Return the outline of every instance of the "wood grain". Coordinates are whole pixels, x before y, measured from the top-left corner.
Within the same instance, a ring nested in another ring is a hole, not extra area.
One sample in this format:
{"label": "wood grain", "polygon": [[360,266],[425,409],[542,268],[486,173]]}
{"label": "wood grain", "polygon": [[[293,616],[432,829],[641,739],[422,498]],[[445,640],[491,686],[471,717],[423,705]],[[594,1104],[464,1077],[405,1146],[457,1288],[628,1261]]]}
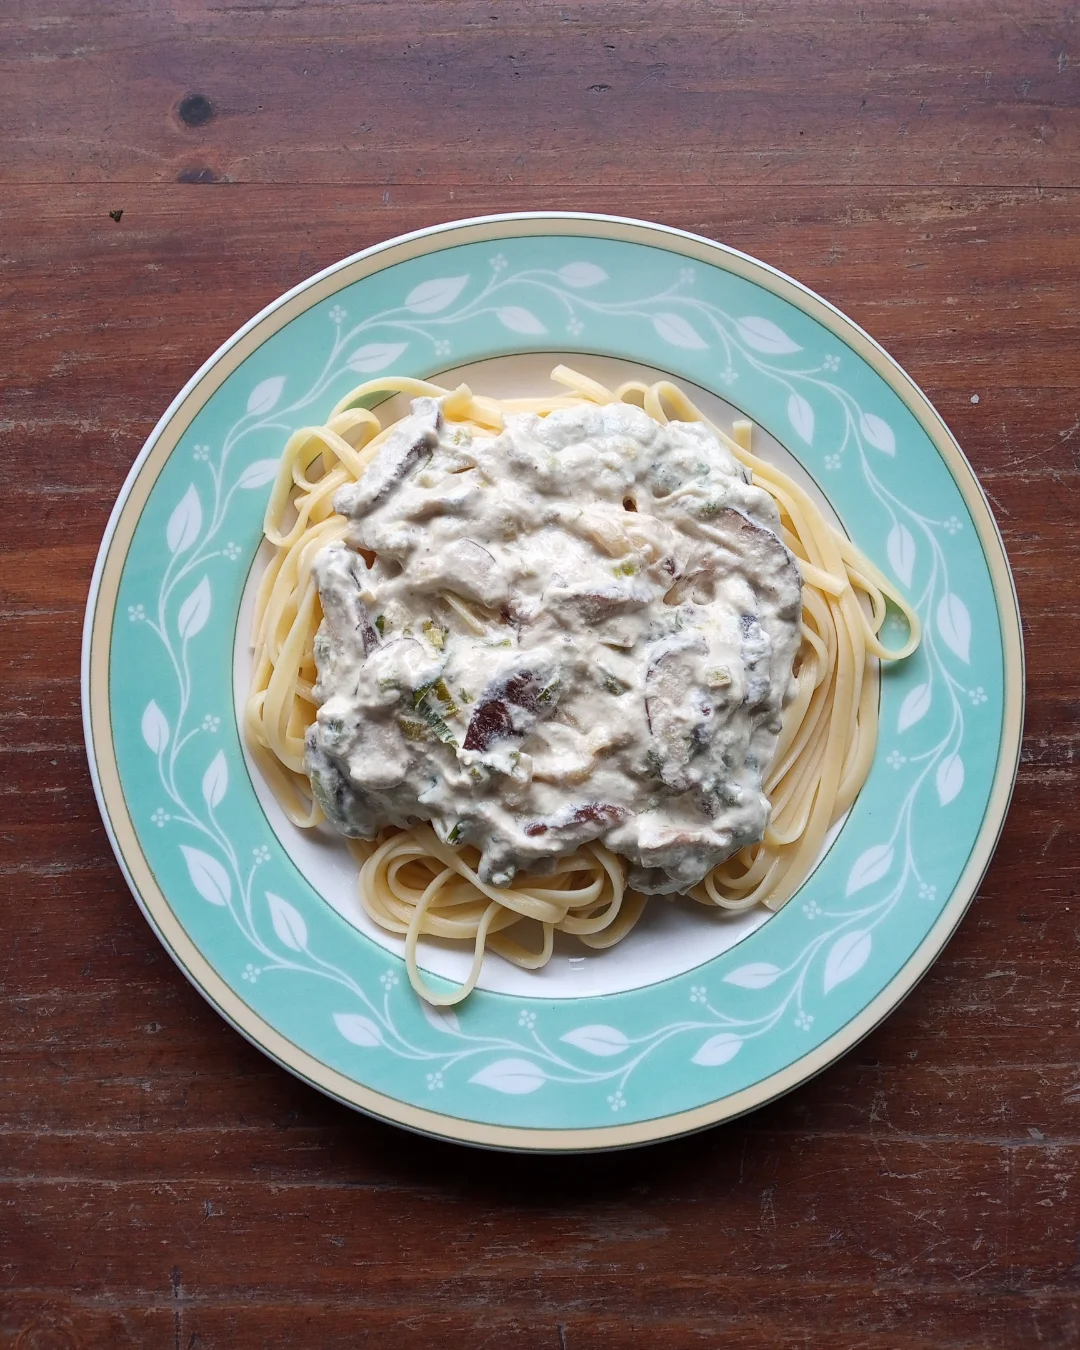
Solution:
{"label": "wood grain", "polygon": [[[1080,476],[1080,46],[1075,8],[1059,4],[897,3],[497,3],[445,0],[296,4],[123,0],[59,8],[49,0],[16,0],[0,9],[0,448],[9,503],[0,545],[0,651],[7,695],[0,709],[0,866],[6,910],[0,954],[0,1348],[455,1346],[543,1350],[700,1347],[975,1350],[1080,1344],[1080,921],[1076,763],[1080,747],[1080,537],[1074,524]],[[646,216],[724,240],[793,273],[846,310],[906,365],[948,420],[992,499],[1017,578],[1027,646],[1030,703],[1017,793],[995,861],[961,930],[919,988],[873,1036],[805,1088],[743,1120],[689,1140],[599,1160],[513,1159],[432,1144],[350,1114],[284,1074],[232,1032],[185,983],[141,919],[114,862],[92,796],[81,740],[78,679],[81,614],[97,545],[115,494],[155,419],[190,373],[249,315],[317,268],[384,237],[451,217],[553,206]]]}

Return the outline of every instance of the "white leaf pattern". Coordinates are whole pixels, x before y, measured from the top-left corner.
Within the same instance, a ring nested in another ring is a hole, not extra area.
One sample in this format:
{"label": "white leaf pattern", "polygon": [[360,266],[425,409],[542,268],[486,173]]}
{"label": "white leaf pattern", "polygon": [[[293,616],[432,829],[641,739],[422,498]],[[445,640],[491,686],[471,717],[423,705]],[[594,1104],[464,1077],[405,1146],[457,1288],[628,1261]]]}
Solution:
{"label": "white leaf pattern", "polygon": [[202,523],[202,511],[200,499],[194,484],[189,487],[171,514],[166,529],[166,539],[170,553],[175,554],[190,548],[199,535]]}
{"label": "white leaf pattern", "polygon": [[903,700],[898,716],[897,731],[903,732],[924,718],[931,707],[931,687],[929,683],[921,683],[912,689]]}
{"label": "white leaf pattern", "polygon": [[439,278],[420,283],[410,291],[405,300],[405,307],[414,313],[429,314],[438,312],[449,306],[459,295],[469,280],[468,274],[459,276]]}
{"label": "white leaf pattern", "polygon": [[875,448],[889,456],[895,456],[895,435],[890,425],[877,415],[870,413],[863,413],[860,418],[860,430],[865,440]]}
{"label": "white leaf pattern", "polygon": [[619,1029],[603,1024],[590,1024],[575,1029],[559,1038],[564,1042],[595,1056],[608,1057],[623,1053],[629,1046],[629,1041]]}
{"label": "white leaf pattern", "polygon": [[539,1066],[528,1060],[517,1058],[507,1058],[486,1065],[469,1079],[470,1083],[478,1084],[507,1095],[522,1095],[538,1090],[546,1080],[546,1076]]}
{"label": "white leaf pattern", "polygon": [[450,1007],[438,1007],[430,1004],[425,1000],[420,998],[420,1007],[423,1015],[430,1025],[437,1030],[445,1032],[457,1032],[460,1028],[460,1023],[457,1013]]}
{"label": "white leaf pattern", "polygon": [[936,613],[937,627],[942,638],[955,655],[969,665],[971,626],[969,613],[965,604],[955,593],[946,593],[939,602]]}
{"label": "white leaf pattern", "polygon": [[263,415],[272,411],[279,401],[285,382],[285,376],[278,375],[265,379],[255,386],[247,401],[247,413],[253,415]]}
{"label": "white leaf pattern", "polygon": [[760,989],[770,986],[781,973],[780,968],[768,962],[753,962],[740,967],[724,977],[724,982],[747,989]]}
{"label": "white leaf pattern", "polygon": [[219,750],[208,767],[202,779],[202,793],[204,801],[210,811],[214,810],[224,798],[228,784],[228,772],[224,752]]}
{"label": "white leaf pattern", "polygon": [[871,933],[866,930],[855,930],[842,935],[833,945],[826,959],[823,980],[823,990],[826,995],[835,987],[855,975],[865,964],[871,952]]}
{"label": "white leaf pattern", "polygon": [[281,461],[277,459],[263,459],[252,463],[244,470],[237,481],[237,487],[245,489],[254,489],[262,487],[273,481],[277,474]]}
{"label": "white leaf pattern", "polygon": [[267,891],[266,896],[275,933],[284,945],[295,951],[302,951],[306,949],[308,937],[305,921],[292,904],[274,893]]}
{"label": "white leaf pattern", "polygon": [[144,740],[151,751],[159,755],[163,752],[169,741],[170,731],[168,722],[155,700],[151,700],[144,711],[141,722],[141,729]]}
{"label": "white leaf pattern", "polygon": [[557,275],[563,283],[574,288],[586,288],[600,283],[608,279],[608,274],[600,267],[592,263],[580,261],[567,264],[558,270]]}
{"label": "white leaf pattern", "polygon": [[780,327],[770,320],[759,316],[745,316],[736,320],[736,324],[740,337],[746,345],[760,352],[770,354],[787,354],[799,351],[801,347],[790,338]]}
{"label": "white leaf pattern", "polygon": [[712,1067],[721,1065],[733,1059],[740,1051],[743,1043],[742,1039],[732,1033],[722,1032],[711,1037],[703,1043],[692,1057],[692,1062],[703,1066]]}
{"label": "white leaf pattern", "polygon": [[845,894],[849,896],[881,879],[887,874],[893,863],[894,853],[892,846],[888,844],[879,844],[871,847],[864,851],[852,866],[848,879]]}
{"label": "white leaf pattern", "polygon": [[209,617],[211,608],[211,591],[208,579],[205,575],[181,605],[178,613],[177,624],[179,635],[186,641],[195,636],[205,625]]}
{"label": "white leaf pattern", "polygon": [[495,309],[496,316],[503,325],[509,330],[517,333],[529,335],[539,335],[547,331],[543,323],[530,311],[518,306],[505,306]]}
{"label": "white leaf pattern", "polygon": [[218,906],[226,906],[231,896],[231,882],[223,866],[214,858],[201,850],[181,844],[180,849],[184,857],[191,881],[199,895],[211,904]]}
{"label": "white leaf pattern", "polygon": [[958,752],[944,758],[938,766],[936,774],[936,785],[941,805],[946,806],[957,797],[964,785],[965,773],[963,762]]}
{"label": "white leaf pattern", "polygon": [[366,1048],[376,1047],[383,1043],[383,1037],[380,1028],[369,1018],[361,1014],[349,1013],[334,1013],[334,1021],[341,1035],[352,1044]]}
{"label": "white leaf pattern", "polygon": [[694,327],[683,317],[677,313],[661,312],[653,316],[653,326],[660,337],[669,344],[686,349],[705,349],[709,346],[701,337]]}
{"label": "white leaf pattern", "polygon": [[913,575],[916,553],[914,540],[909,530],[898,521],[891,530],[887,540],[887,554],[890,564],[899,580],[906,586],[910,586]]}
{"label": "white leaf pattern", "polygon": [[797,434],[809,445],[813,442],[815,419],[812,407],[803,396],[794,391],[788,396],[787,411],[790,422]]}
{"label": "white leaf pattern", "polygon": [[389,366],[404,353],[408,345],[407,343],[384,343],[378,342],[364,345],[351,354],[346,363],[349,369],[359,373],[375,373]]}

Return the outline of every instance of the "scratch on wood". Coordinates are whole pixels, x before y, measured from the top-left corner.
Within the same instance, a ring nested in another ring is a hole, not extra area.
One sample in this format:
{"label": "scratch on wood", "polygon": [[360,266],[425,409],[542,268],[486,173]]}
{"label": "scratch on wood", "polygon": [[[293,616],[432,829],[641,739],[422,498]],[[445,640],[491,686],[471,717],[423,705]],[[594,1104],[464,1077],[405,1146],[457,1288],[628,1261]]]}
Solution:
{"label": "scratch on wood", "polygon": [[174,1266],[171,1272],[171,1282],[174,1307],[173,1311],[174,1333],[174,1350],[181,1350],[182,1326],[182,1311],[181,1302],[183,1295],[181,1280],[181,1273],[178,1267]]}

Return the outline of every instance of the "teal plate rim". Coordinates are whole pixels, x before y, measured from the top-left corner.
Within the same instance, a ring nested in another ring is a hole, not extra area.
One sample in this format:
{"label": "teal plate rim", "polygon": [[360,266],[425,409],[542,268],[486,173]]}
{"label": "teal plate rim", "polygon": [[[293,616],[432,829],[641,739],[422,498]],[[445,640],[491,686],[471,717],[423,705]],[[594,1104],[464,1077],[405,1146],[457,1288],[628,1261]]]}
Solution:
{"label": "teal plate rim", "polygon": [[[341,261],[292,289],[243,326],[193,376],[155,427],[129,473],[106,528],[88,599],[83,646],[83,717],[94,788],[118,862],[149,923],[187,977],[237,1030],[304,1081],[369,1114],[433,1136],[495,1148],[563,1152],[620,1148],[691,1132],[750,1110],[817,1074],[875,1027],[914,986],[949,938],[975,893],[1001,831],[1018,765],[1024,699],[1023,646],[1015,591],[997,526],[973,472],[933,406],[897,364],[838,309],[779,271],[726,246],[668,227],[608,216],[545,211],[457,221],[398,237]],[[438,1012],[414,999],[397,958],[351,927],[313,890],[272,831],[246,774],[232,698],[232,657],[239,607],[275,462],[288,431],[316,420],[357,380],[385,369],[420,375],[501,355],[544,352],[624,358],[713,390],[771,432],[820,484],[860,545],[916,601],[927,635],[919,654],[882,678],[880,741],[870,778],[827,857],[789,905],[734,947],[688,972],[620,993],[561,999],[476,992],[458,1011]]]}

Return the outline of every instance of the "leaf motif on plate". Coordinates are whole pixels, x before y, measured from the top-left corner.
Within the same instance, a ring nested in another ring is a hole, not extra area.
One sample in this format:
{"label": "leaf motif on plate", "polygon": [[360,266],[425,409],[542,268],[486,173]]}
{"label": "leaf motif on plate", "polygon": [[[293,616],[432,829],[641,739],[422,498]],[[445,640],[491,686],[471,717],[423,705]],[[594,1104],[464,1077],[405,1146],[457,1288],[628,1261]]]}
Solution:
{"label": "leaf motif on plate", "polygon": [[563,283],[574,288],[583,288],[590,287],[608,280],[608,274],[601,268],[595,264],[582,261],[566,264],[558,270],[557,275]]}
{"label": "leaf motif on plate", "polygon": [[468,274],[434,279],[420,283],[409,292],[405,299],[405,307],[414,313],[429,314],[438,312],[448,307],[459,295],[469,280]]}
{"label": "leaf motif on plate", "polygon": [[768,354],[789,354],[801,350],[800,344],[795,343],[775,322],[760,316],[745,316],[736,320],[736,327],[743,342],[754,350]]}
{"label": "leaf motif on plate", "polygon": [[264,415],[272,411],[279,401],[285,382],[285,376],[277,375],[263,380],[252,390],[247,401],[247,413],[251,415]]}
{"label": "leaf motif on plate", "polygon": [[788,418],[795,431],[808,445],[812,444],[815,425],[815,418],[813,409],[807,400],[797,392],[792,391],[788,398],[787,407]]}
{"label": "leaf motif on plate", "polygon": [[350,370],[360,373],[375,373],[388,367],[404,353],[408,345],[407,343],[388,343],[377,342],[364,345],[353,352],[347,360],[346,364]]}
{"label": "leaf motif on plate", "polygon": [[184,857],[191,882],[200,896],[214,906],[226,906],[231,896],[231,883],[228,875],[221,863],[210,855],[199,849],[181,844],[180,849]]}
{"label": "leaf motif on plate", "polygon": [[878,844],[866,849],[854,863],[849,874],[845,894],[849,896],[881,879],[887,874],[893,863],[894,853],[891,844]]}
{"label": "leaf motif on plate", "polygon": [[722,1032],[712,1036],[703,1043],[692,1057],[692,1063],[708,1067],[714,1067],[729,1062],[742,1049],[743,1039],[729,1032]]}
{"label": "leaf motif on plate", "polygon": [[912,580],[916,555],[915,542],[909,530],[901,522],[897,522],[889,533],[886,546],[888,559],[898,579],[906,586],[910,586]]}
{"label": "leaf motif on plate", "polygon": [[667,343],[685,349],[705,349],[709,346],[689,321],[679,314],[670,312],[662,312],[654,315],[652,321],[657,334]]}
{"label": "leaf motif on plate", "polygon": [[870,445],[889,456],[895,456],[896,445],[894,433],[890,425],[877,415],[870,413],[862,413],[860,419],[860,429],[863,437]]}
{"label": "leaf motif on plate", "polygon": [[723,982],[747,989],[759,989],[767,987],[773,983],[781,973],[780,968],[768,962],[754,962],[739,967],[723,978]]}
{"label": "leaf motif on plate", "polygon": [[186,641],[195,636],[205,625],[211,612],[211,589],[208,579],[205,575],[180,606],[177,621],[177,626],[180,637]]}
{"label": "leaf motif on plate", "polygon": [[267,891],[266,895],[273,927],[278,938],[285,946],[295,951],[305,951],[307,946],[308,936],[305,920],[292,904],[274,893]]}
{"label": "leaf motif on plate", "polygon": [[535,1091],[541,1087],[546,1080],[546,1076],[541,1068],[533,1062],[519,1058],[507,1058],[492,1062],[481,1069],[469,1079],[470,1083],[477,1084],[507,1095],[524,1095]]}
{"label": "leaf motif on plate", "polygon": [[208,767],[203,777],[201,787],[204,801],[209,810],[213,811],[224,798],[228,784],[228,771],[224,752],[219,750]]}
{"label": "leaf motif on plate", "polygon": [[245,489],[256,489],[264,486],[275,480],[281,462],[277,459],[263,459],[248,465],[241,474],[237,481],[237,487]]}
{"label": "leaf motif on plate", "polygon": [[823,980],[824,993],[828,994],[835,987],[855,975],[865,964],[871,952],[871,933],[866,930],[854,930],[839,937],[830,950],[826,959]]}
{"label": "leaf motif on plate", "polygon": [[514,332],[527,335],[537,335],[544,334],[547,330],[543,323],[531,311],[519,306],[504,306],[496,309],[496,316],[506,329]]}
{"label": "leaf motif on plate", "polygon": [[419,1001],[422,1014],[431,1026],[441,1032],[457,1032],[460,1028],[459,1017],[453,1008],[436,1006],[421,998]]}
{"label": "leaf motif on plate", "polygon": [[936,773],[936,786],[941,806],[947,805],[958,796],[964,786],[965,774],[963,760],[958,752],[945,757],[938,766]]}
{"label": "leaf motif on plate", "polygon": [[897,730],[902,733],[925,717],[931,706],[931,686],[927,681],[912,688],[902,702],[898,715]]}
{"label": "leaf motif on plate", "polygon": [[384,1042],[381,1030],[376,1023],[364,1015],[355,1013],[334,1013],[333,1019],[341,1035],[352,1044],[366,1048],[375,1048]]}
{"label": "leaf motif on plate", "polygon": [[937,605],[936,620],[939,633],[946,644],[965,664],[970,664],[969,656],[971,632],[970,615],[964,602],[954,593],[946,593]]}
{"label": "leaf motif on plate", "polygon": [[166,529],[166,539],[169,550],[173,554],[184,551],[192,546],[198,537],[202,524],[202,511],[200,499],[194,484],[191,484],[169,517]]}
{"label": "leaf motif on plate", "polygon": [[151,751],[159,755],[163,752],[169,741],[170,731],[168,722],[155,700],[151,700],[145,708],[141,721],[141,729],[144,740]]}
{"label": "leaf motif on plate", "polygon": [[576,1028],[562,1036],[560,1040],[594,1056],[607,1057],[618,1055],[628,1049],[630,1043],[625,1035],[619,1029],[603,1024],[591,1024]]}

